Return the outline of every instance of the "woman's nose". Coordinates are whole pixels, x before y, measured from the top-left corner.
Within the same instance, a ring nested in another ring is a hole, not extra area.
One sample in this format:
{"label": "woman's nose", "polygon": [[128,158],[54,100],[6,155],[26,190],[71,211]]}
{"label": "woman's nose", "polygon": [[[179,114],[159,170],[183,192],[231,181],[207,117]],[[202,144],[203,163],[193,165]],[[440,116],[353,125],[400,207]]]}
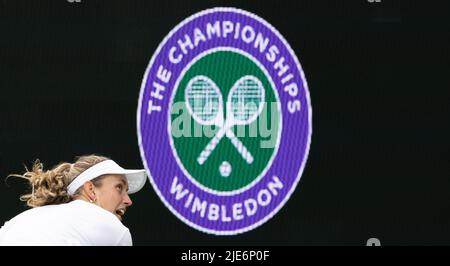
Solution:
{"label": "woman's nose", "polygon": [[123,201],[125,205],[130,206],[132,205],[132,201],[128,194],[125,194],[124,199],[124,201]]}

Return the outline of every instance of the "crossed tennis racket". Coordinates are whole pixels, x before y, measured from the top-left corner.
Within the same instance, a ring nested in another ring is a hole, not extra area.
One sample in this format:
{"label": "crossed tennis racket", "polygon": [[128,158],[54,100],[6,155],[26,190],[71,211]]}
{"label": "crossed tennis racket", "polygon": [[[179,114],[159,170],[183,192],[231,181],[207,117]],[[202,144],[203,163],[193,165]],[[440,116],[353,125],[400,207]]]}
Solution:
{"label": "crossed tennis racket", "polygon": [[223,97],[217,85],[209,78],[203,75],[199,75],[192,78],[188,83],[185,92],[185,99],[187,104],[187,108],[190,114],[196,122],[202,125],[217,125],[220,129],[210,141],[197,158],[197,162],[201,165],[205,162],[221,140],[226,135],[242,157],[248,164],[252,163],[254,159],[252,155],[239,139],[236,137],[231,129],[235,125],[247,125],[255,121],[260,114],[263,108],[265,97],[265,90],[260,80],[254,76],[250,75],[243,76],[235,82],[228,95],[226,106],[226,119],[225,121],[224,112]]}

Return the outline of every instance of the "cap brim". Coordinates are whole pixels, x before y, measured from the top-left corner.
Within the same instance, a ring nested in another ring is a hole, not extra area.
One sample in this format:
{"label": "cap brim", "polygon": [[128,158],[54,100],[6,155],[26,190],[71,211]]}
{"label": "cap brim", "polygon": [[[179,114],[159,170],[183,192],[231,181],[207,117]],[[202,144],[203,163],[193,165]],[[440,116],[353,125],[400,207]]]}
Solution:
{"label": "cap brim", "polygon": [[145,185],[147,178],[146,172],[144,169],[140,170],[131,170],[125,169],[119,174],[123,174],[127,178],[128,186],[128,194],[132,194],[139,191]]}
{"label": "cap brim", "polygon": [[125,169],[120,166],[112,160],[106,160],[92,166],[83,172],[79,175],[67,186],[67,190],[70,195],[74,195],[77,189],[82,186],[86,182],[92,180],[102,175],[111,174],[118,174],[123,175],[127,178],[128,186],[128,194],[134,193],[140,190],[145,184],[147,178],[145,169],[134,170],[130,169]]}

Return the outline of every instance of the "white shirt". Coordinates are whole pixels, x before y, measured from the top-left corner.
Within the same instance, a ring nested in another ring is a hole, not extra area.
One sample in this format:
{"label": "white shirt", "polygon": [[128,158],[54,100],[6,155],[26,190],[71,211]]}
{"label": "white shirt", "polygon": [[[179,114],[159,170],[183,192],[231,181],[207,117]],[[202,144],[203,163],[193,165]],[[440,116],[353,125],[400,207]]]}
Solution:
{"label": "white shirt", "polygon": [[34,208],[26,211],[16,216],[6,223],[0,229],[0,245],[83,245],[94,246],[92,245],[108,246],[115,245],[128,246],[132,246],[132,240],[130,232],[114,214],[94,204],[80,200],[76,200],[65,204],[50,205]]}

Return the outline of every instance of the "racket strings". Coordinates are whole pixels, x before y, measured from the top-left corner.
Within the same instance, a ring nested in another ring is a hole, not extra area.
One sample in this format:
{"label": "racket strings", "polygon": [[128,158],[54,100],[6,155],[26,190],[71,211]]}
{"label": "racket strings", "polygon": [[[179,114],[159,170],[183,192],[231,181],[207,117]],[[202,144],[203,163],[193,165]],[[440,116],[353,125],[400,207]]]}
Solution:
{"label": "racket strings", "polygon": [[243,122],[251,120],[254,116],[258,114],[260,104],[263,100],[263,94],[262,89],[256,81],[252,79],[245,79],[239,83],[236,89],[231,96],[231,107],[234,118]]}
{"label": "racket strings", "polygon": [[194,81],[188,89],[187,95],[189,104],[193,112],[201,121],[206,122],[210,121],[216,117],[219,111],[219,106],[220,96],[214,88],[212,84],[207,80],[199,79]]}

